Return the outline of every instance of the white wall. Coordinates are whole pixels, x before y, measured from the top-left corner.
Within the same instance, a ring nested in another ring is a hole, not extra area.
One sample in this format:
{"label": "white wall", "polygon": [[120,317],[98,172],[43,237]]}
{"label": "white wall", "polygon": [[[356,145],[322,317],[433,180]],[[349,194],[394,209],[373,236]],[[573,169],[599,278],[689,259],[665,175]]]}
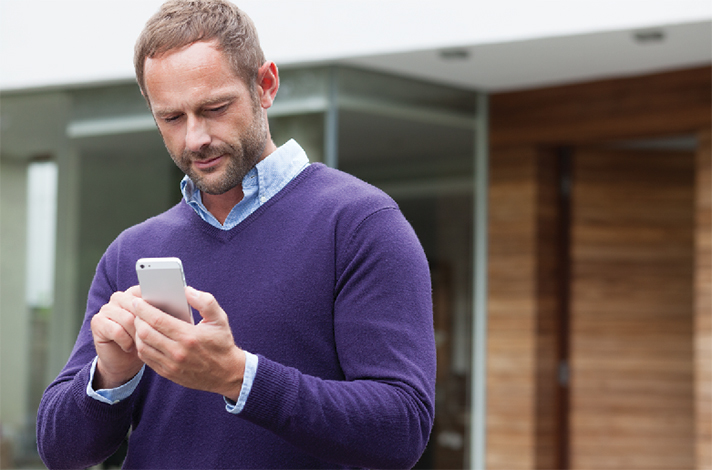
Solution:
{"label": "white wall", "polygon": [[[710,20],[712,16],[712,2],[704,0],[453,0],[245,0],[237,2],[257,23],[265,50],[270,58],[283,65],[324,61],[445,47],[506,43],[517,41]],[[146,20],[161,4],[163,0],[1,0],[0,5],[0,90],[28,88],[60,84],[132,79],[132,50],[135,39]]]}

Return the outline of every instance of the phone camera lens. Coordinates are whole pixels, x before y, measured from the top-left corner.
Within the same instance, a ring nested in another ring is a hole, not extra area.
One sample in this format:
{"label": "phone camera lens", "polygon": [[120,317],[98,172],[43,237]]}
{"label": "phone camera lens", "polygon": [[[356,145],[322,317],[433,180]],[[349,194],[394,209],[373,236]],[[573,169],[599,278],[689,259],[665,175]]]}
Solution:
{"label": "phone camera lens", "polygon": [[144,269],[144,265],[143,264],[139,266],[141,267],[139,268]]}

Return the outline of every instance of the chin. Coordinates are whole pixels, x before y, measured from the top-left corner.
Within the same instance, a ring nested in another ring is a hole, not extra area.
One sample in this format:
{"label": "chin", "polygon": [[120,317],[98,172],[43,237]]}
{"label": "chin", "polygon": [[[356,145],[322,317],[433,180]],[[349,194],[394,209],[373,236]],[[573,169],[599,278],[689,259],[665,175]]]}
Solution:
{"label": "chin", "polygon": [[197,188],[204,193],[212,195],[221,195],[226,193],[238,186],[241,182],[241,180],[236,183],[233,181],[208,181],[207,182],[205,178],[201,178],[199,181],[193,180]]}

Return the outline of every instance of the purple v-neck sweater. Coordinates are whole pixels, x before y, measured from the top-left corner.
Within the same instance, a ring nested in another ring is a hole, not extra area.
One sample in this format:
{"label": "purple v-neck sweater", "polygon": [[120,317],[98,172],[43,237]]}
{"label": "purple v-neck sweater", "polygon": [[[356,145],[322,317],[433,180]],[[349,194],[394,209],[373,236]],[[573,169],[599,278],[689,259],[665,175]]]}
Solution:
{"label": "purple v-neck sweater", "polygon": [[[131,428],[126,468],[326,468],[345,467],[406,468],[416,463],[429,437],[434,417],[435,353],[429,271],[426,259],[414,232],[390,197],[355,178],[314,163],[232,231],[220,231],[201,220],[183,201],[164,213],[125,231],[110,245],[99,264],[89,294],[85,319],[70,359],[58,378],[47,388],[38,413],[38,448],[49,468],[87,468],[110,456]],[[95,355],[89,321],[114,292],[137,284],[134,264],[139,257],[177,256],[183,260],[187,284],[212,293],[228,315],[237,345],[259,356],[259,363],[252,390],[241,414],[228,414],[222,396],[184,388],[157,375],[149,367],[131,397],[109,406],[86,395],[89,370]]]}

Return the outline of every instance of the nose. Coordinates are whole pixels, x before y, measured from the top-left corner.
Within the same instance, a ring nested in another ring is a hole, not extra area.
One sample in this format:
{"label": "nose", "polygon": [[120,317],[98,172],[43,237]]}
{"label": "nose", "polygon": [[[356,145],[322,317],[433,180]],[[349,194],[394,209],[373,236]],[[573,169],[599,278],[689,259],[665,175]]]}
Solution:
{"label": "nose", "polygon": [[205,120],[198,117],[188,117],[186,132],[186,147],[193,152],[199,152],[206,147],[210,145],[211,139]]}

